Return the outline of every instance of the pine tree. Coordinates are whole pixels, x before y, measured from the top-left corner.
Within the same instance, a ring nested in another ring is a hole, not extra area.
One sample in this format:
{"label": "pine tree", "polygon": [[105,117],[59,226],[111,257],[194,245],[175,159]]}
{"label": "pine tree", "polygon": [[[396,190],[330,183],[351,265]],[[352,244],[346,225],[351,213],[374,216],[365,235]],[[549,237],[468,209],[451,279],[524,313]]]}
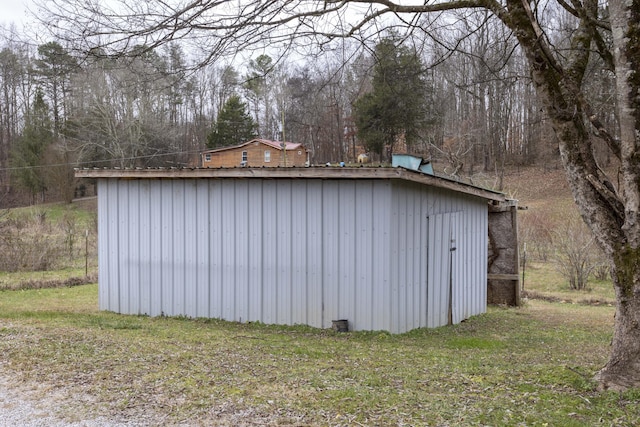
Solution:
{"label": "pine tree", "polygon": [[51,111],[53,116],[54,130],[55,137],[62,130],[67,113],[66,108],[66,99],[70,90],[70,79],[74,71],[78,69],[78,65],[73,57],[58,42],[49,42],[38,47],[38,54],[39,58],[35,62],[35,72],[40,78],[40,83],[46,92],[46,95],[51,103]]}
{"label": "pine tree", "polygon": [[27,117],[22,136],[18,140],[12,152],[12,163],[15,169],[14,174],[17,183],[23,188],[31,193],[33,198],[38,194],[43,194],[46,189],[46,170],[43,166],[45,162],[44,155],[54,139],[48,106],[44,99],[42,91],[38,89],[30,113]]}
{"label": "pine tree", "polygon": [[382,155],[386,147],[389,159],[397,140],[402,136],[409,147],[420,139],[421,131],[425,128],[429,116],[426,103],[427,86],[422,65],[415,51],[400,45],[393,36],[382,40],[375,48],[375,65],[371,91],[357,100],[354,106],[354,116],[358,132],[358,136],[368,150]]}
{"label": "pine tree", "polygon": [[207,147],[212,148],[221,147],[239,144],[250,140],[256,137],[256,127],[253,120],[246,110],[246,105],[240,100],[239,96],[235,95],[229,98],[219,113],[213,130],[208,136],[208,140]]}

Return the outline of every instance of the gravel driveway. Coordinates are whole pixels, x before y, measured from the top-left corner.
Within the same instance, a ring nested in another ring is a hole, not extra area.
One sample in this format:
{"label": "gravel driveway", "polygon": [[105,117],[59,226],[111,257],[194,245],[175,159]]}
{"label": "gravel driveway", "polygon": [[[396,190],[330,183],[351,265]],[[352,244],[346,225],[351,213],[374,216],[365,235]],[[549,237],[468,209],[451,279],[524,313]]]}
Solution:
{"label": "gravel driveway", "polygon": [[135,424],[113,422],[100,417],[81,421],[69,421],[64,419],[61,414],[60,408],[68,405],[72,398],[60,390],[52,390],[42,385],[19,384],[10,380],[6,372],[0,371],[0,427],[6,427],[107,427],[120,427],[131,426]]}
{"label": "gravel driveway", "polygon": [[[232,406],[228,408],[223,405],[218,408],[213,408],[209,417],[200,419],[180,422],[168,422],[164,415],[147,411],[140,411],[130,414],[122,414],[107,417],[91,415],[92,398],[84,395],[73,389],[29,382],[23,382],[13,379],[10,372],[2,369],[2,362],[0,359],[0,427],[137,427],[160,426],[182,427],[203,426],[229,426],[240,427],[274,425],[285,427],[297,427],[308,424],[303,422],[283,423],[278,412],[272,414],[249,410],[236,411]],[[285,414],[289,420],[296,419],[295,415]]]}

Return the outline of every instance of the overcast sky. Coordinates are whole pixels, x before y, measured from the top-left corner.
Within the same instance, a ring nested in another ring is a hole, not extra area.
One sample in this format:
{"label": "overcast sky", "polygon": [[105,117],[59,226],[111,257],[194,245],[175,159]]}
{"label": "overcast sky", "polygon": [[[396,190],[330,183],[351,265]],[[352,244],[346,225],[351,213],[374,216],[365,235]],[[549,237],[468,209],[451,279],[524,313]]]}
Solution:
{"label": "overcast sky", "polygon": [[24,5],[30,0],[0,0],[0,22],[6,25],[14,21],[17,24],[24,20],[25,13],[25,9]]}

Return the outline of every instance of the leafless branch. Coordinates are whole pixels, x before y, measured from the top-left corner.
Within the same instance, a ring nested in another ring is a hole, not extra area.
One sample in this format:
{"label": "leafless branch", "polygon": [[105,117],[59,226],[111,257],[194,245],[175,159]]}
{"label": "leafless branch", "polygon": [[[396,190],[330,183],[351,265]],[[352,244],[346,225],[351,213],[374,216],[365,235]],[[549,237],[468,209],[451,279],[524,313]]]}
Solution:
{"label": "leafless branch", "polygon": [[[290,48],[321,43],[340,38],[353,37],[365,39],[381,29],[400,25],[411,30],[418,28],[417,24],[420,14],[459,9],[486,8],[495,11],[501,10],[500,4],[491,0],[456,0],[448,2],[405,5],[385,0],[370,1],[358,0],[329,0],[321,2],[311,0],[238,2],[229,0],[192,0],[174,3],[169,1],[133,2],[126,0],[115,0],[108,2],[78,2],[74,0],[36,0],[40,21],[58,38],[67,41],[82,52],[111,56],[127,56],[136,47],[148,50],[179,39],[204,53],[202,63],[210,63],[223,56],[269,48]],[[295,36],[296,46],[291,45]]]}

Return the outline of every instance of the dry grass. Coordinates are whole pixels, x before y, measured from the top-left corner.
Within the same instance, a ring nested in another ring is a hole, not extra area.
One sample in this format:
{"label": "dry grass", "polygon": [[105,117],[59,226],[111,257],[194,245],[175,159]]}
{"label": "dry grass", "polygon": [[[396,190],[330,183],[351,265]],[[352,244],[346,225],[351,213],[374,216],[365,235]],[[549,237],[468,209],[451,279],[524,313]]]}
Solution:
{"label": "dry grass", "polygon": [[570,289],[567,281],[555,268],[551,262],[528,262],[525,267],[524,276],[524,292],[530,296],[528,297],[546,299],[551,301],[586,304],[595,304],[614,305],[615,301],[615,292],[611,281],[600,281],[592,278],[587,289],[580,291]]}
{"label": "dry grass", "polygon": [[76,397],[58,404],[62,415],[78,420],[100,415],[115,421],[146,425],[544,425],[590,425],[600,422],[622,425],[640,422],[640,408],[630,395],[597,394],[589,378],[605,362],[613,317],[613,308],[530,301],[520,309],[491,308],[488,313],[452,327],[416,330],[399,336],[381,332],[341,333],[304,327],[285,327],[233,323],[214,320],[136,317],[99,312],[96,306],[96,285],[67,288],[0,293],[0,350],[6,359],[2,369],[24,384],[46,384],[47,393]]}
{"label": "dry grass", "polygon": [[586,289],[581,291],[570,290],[567,278],[560,274],[554,260],[554,251],[558,250],[554,245],[554,232],[566,232],[567,218],[578,217],[579,213],[569,190],[564,171],[560,169],[545,170],[540,167],[518,168],[505,177],[505,192],[514,194],[521,205],[528,209],[519,211],[519,234],[521,255],[525,243],[527,246],[527,261],[524,265],[524,289],[530,297],[570,303],[614,305],[615,293],[610,280],[598,280],[594,277],[590,277]]}
{"label": "dry grass", "polygon": [[[542,299],[528,299],[521,308],[490,307],[487,313],[452,327],[421,329],[397,336],[383,332],[337,333],[305,327],[284,327],[233,323],[216,320],[129,316],[97,311],[97,285],[0,292],[0,374],[13,378],[7,385],[45,401],[53,395],[52,408],[69,421],[81,421],[102,415],[113,422],[134,425],[195,425],[353,426],[372,425],[453,426],[569,426],[604,425],[631,426],[640,424],[640,392],[597,393],[590,378],[607,361],[614,309],[606,304],[590,305],[587,300],[611,300],[612,294],[609,283],[594,283],[590,292],[568,291],[557,272],[547,263],[528,263],[524,287]],[[524,184],[541,175],[535,171],[522,171],[521,179],[512,192],[533,210],[571,206],[564,197],[558,196],[558,182],[552,180],[536,193]]]}

